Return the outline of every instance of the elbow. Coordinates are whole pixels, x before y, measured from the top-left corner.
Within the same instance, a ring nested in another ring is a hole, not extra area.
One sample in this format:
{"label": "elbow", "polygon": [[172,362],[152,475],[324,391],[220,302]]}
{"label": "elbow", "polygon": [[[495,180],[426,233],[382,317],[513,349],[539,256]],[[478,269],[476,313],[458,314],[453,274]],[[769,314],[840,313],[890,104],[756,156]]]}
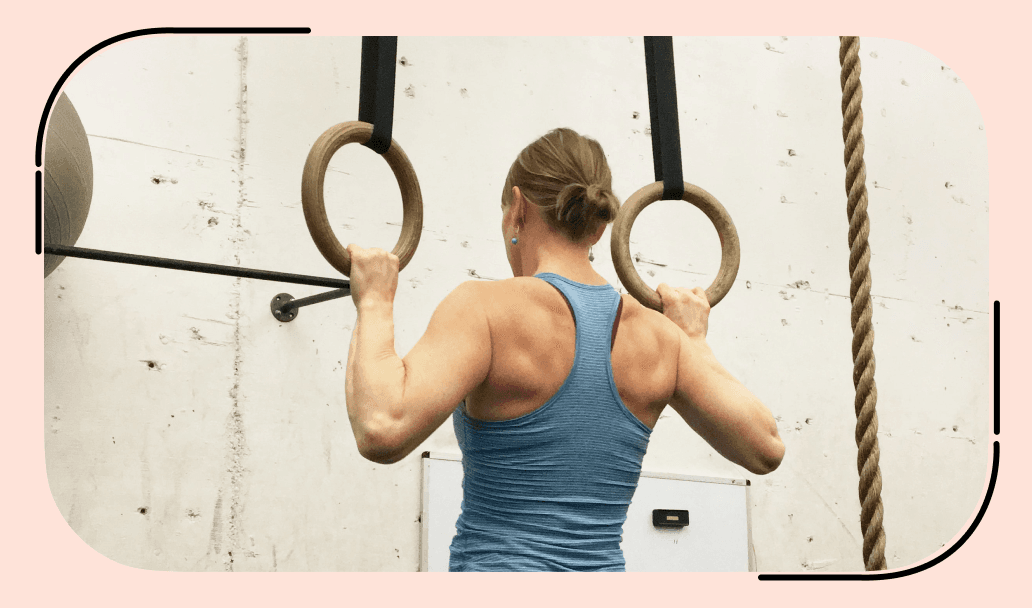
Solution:
{"label": "elbow", "polygon": [[392,464],[400,460],[392,449],[378,446],[367,446],[363,447],[359,446],[359,453],[366,459],[374,463],[386,465]]}
{"label": "elbow", "polygon": [[368,428],[356,433],[356,440],[358,451],[362,457],[374,463],[388,465],[400,461],[405,455],[401,445],[389,428],[381,426]]}
{"label": "elbow", "polygon": [[400,451],[393,447],[388,445],[368,443],[365,444],[359,443],[359,454],[369,461],[379,464],[386,465],[393,464],[401,460],[405,456]]}
{"label": "elbow", "polygon": [[766,447],[756,454],[754,461],[750,463],[749,471],[758,475],[766,475],[776,470],[780,465],[783,459],[785,452],[785,446],[779,437],[773,437]]}

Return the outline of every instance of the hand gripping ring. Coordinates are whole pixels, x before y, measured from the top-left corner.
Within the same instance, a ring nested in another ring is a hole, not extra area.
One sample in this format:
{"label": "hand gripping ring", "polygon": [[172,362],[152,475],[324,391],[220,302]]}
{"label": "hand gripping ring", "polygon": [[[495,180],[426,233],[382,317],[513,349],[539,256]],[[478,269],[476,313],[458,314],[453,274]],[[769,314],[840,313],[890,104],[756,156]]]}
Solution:
{"label": "hand gripping ring", "polygon": [[[325,131],[313,144],[305,164],[302,179],[302,206],[309,231],[317,247],[327,261],[342,274],[350,277],[351,261],[349,253],[336,237],[330,226],[325,207],[324,194],[325,175],[330,159],[337,150],[349,143],[367,143],[374,127],[368,123],[355,121],[338,124]],[[399,145],[392,140],[390,148],[382,155],[394,173],[401,191],[403,210],[403,218],[401,235],[392,253],[399,258],[399,270],[404,268],[414,255],[421,235],[423,214],[421,192],[415,172],[409,159]]]}
{"label": "hand gripping ring", "polygon": [[[630,235],[632,224],[640,212],[647,206],[663,198],[663,182],[656,182],[639,189],[621,206],[613,226],[611,240],[612,256],[618,277],[627,290],[642,304],[662,313],[662,301],[658,293],[647,285],[635,270],[630,254]],[[740,262],[740,242],[735,226],[726,210],[717,199],[703,189],[685,182],[683,200],[697,206],[713,222],[721,242],[722,258],[718,276],[706,291],[711,308],[719,303],[731,288],[737,275]]]}

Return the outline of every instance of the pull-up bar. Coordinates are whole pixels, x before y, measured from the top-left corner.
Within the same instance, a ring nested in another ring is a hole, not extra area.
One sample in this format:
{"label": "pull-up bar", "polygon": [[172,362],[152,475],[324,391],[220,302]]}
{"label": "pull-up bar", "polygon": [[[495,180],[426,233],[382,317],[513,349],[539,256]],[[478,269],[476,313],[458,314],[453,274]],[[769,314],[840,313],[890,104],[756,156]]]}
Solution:
{"label": "pull-up bar", "polygon": [[59,245],[45,245],[44,252],[48,254],[104,261],[220,275],[306,285],[350,289],[350,283],[346,280],[261,270],[148,256]]}

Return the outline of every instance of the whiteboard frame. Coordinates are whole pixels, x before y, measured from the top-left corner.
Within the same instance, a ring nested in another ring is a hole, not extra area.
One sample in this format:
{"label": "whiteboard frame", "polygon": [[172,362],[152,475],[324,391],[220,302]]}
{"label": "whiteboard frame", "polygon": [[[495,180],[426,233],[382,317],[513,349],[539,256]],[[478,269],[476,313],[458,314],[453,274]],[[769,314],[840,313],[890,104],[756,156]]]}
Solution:
{"label": "whiteboard frame", "polygon": [[[745,486],[746,508],[746,521],[748,545],[748,567],[750,572],[756,572],[755,553],[753,543],[751,509],[751,481],[746,478],[719,478],[658,471],[642,471],[640,476],[644,477],[741,486]],[[425,522],[429,522],[429,484],[427,483],[430,460],[456,461],[461,462],[462,458],[461,454],[424,451],[422,455],[421,495],[420,534],[420,558],[419,571],[424,572],[428,571],[429,554],[428,539],[429,527]]]}

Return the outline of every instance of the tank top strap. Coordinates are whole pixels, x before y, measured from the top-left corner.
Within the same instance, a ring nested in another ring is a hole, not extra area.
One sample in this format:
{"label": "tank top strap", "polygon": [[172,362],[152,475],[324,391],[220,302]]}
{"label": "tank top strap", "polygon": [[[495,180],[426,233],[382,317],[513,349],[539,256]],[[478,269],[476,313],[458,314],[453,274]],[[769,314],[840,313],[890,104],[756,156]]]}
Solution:
{"label": "tank top strap", "polygon": [[578,356],[600,355],[608,359],[611,345],[612,331],[621,298],[620,294],[609,284],[601,285],[590,285],[579,283],[553,273],[540,273],[534,276],[544,280],[556,288],[564,296],[573,312],[576,329]]}

